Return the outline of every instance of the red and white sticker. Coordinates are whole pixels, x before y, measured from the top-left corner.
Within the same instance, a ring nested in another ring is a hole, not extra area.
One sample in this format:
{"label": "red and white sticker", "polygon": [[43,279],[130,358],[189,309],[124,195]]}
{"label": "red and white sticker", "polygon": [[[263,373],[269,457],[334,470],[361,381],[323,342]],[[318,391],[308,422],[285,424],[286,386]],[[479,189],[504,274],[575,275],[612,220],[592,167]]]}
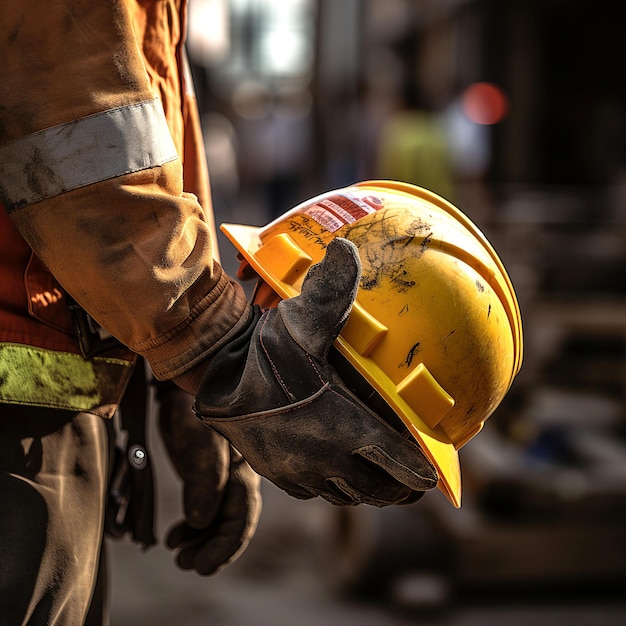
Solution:
{"label": "red and white sticker", "polygon": [[377,196],[359,196],[346,193],[338,194],[323,199],[302,212],[306,214],[330,232],[334,232],[347,224],[351,224],[366,216],[384,207],[383,199]]}

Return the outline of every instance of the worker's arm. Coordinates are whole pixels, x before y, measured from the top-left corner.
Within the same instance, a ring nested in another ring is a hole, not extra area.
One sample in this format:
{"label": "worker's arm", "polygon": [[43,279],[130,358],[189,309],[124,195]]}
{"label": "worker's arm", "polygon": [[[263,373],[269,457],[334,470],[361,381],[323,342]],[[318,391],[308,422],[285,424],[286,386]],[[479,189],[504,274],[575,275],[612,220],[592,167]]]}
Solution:
{"label": "worker's arm", "polygon": [[[323,263],[311,269],[301,295],[262,315],[246,303],[242,290],[213,262],[211,235],[202,209],[194,197],[184,194],[175,123],[168,126],[140,55],[125,1],[36,0],[28,3],[0,0],[0,186],[3,202],[23,236],[67,291],[106,329],[147,359],[158,378],[171,378],[196,395],[196,411],[204,422],[228,438],[255,470],[298,498],[321,496],[336,504],[412,502],[437,484],[436,472],[419,449],[352,396],[326,358],[352,306],[361,274],[357,249],[345,240],[334,240]],[[163,60],[174,68],[178,41],[151,32],[163,48]],[[168,66],[151,79],[160,92],[170,90]],[[174,4],[164,1],[150,5],[155,11]]]}
{"label": "worker's arm", "polygon": [[[214,262],[212,233],[204,211],[194,196],[182,192],[182,131],[177,125],[178,115],[164,113],[160,95],[172,106],[180,78],[176,61],[181,36],[166,23],[159,34],[164,69],[148,67],[142,60],[128,7],[133,4],[118,0],[91,2],[71,0],[36,0],[28,3],[0,0],[0,198],[23,236],[65,289],[104,327],[132,349],[146,357],[158,377],[176,377],[200,361],[240,322],[248,309],[242,291]],[[175,3],[155,3],[156,11]]]}

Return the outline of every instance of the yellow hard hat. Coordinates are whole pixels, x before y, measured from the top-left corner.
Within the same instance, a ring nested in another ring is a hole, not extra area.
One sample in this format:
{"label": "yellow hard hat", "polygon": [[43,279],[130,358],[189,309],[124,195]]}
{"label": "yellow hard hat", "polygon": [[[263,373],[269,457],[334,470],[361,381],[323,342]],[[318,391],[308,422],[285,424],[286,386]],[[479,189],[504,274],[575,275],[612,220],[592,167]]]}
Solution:
{"label": "yellow hard hat", "polygon": [[439,488],[455,507],[461,506],[461,479],[458,450],[476,435],[505,396],[521,366],[523,346],[521,316],[515,292],[503,264],[483,234],[463,213],[438,195],[413,185],[390,181],[369,181],[323,194],[304,202],[263,228],[223,223],[222,229],[257,275],[283,300],[298,295],[308,268],[322,259],[328,244],[334,237],[343,237],[355,243],[362,263],[362,275],[355,304],[335,346],[341,355],[401,420],[439,472]]}

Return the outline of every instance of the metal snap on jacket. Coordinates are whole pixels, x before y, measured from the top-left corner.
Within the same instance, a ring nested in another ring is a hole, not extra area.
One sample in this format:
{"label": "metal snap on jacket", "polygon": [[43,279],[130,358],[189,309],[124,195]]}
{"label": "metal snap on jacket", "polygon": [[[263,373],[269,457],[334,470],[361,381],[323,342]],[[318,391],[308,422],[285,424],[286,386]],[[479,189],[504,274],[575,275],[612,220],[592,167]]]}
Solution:
{"label": "metal snap on jacket", "polygon": [[139,445],[135,444],[129,448],[128,454],[128,458],[130,463],[133,468],[138,469],[144,469],[147,464],[147,454],[146,449]]}

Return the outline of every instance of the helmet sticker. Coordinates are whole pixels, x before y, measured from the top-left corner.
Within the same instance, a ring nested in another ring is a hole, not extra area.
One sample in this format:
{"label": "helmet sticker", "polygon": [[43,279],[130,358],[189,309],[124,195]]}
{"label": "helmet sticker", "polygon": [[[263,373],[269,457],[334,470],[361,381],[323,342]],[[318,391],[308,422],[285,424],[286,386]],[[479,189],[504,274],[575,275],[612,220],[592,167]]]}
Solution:
{"label": "helmet sticker", "polygon": [[359,196],[352,194],[338,194],[325,198],[303,211],[327,230],[332,233],[337,231],[346,224],[351,224],[368,215],[384,207],[382,198],[375,196]]}

